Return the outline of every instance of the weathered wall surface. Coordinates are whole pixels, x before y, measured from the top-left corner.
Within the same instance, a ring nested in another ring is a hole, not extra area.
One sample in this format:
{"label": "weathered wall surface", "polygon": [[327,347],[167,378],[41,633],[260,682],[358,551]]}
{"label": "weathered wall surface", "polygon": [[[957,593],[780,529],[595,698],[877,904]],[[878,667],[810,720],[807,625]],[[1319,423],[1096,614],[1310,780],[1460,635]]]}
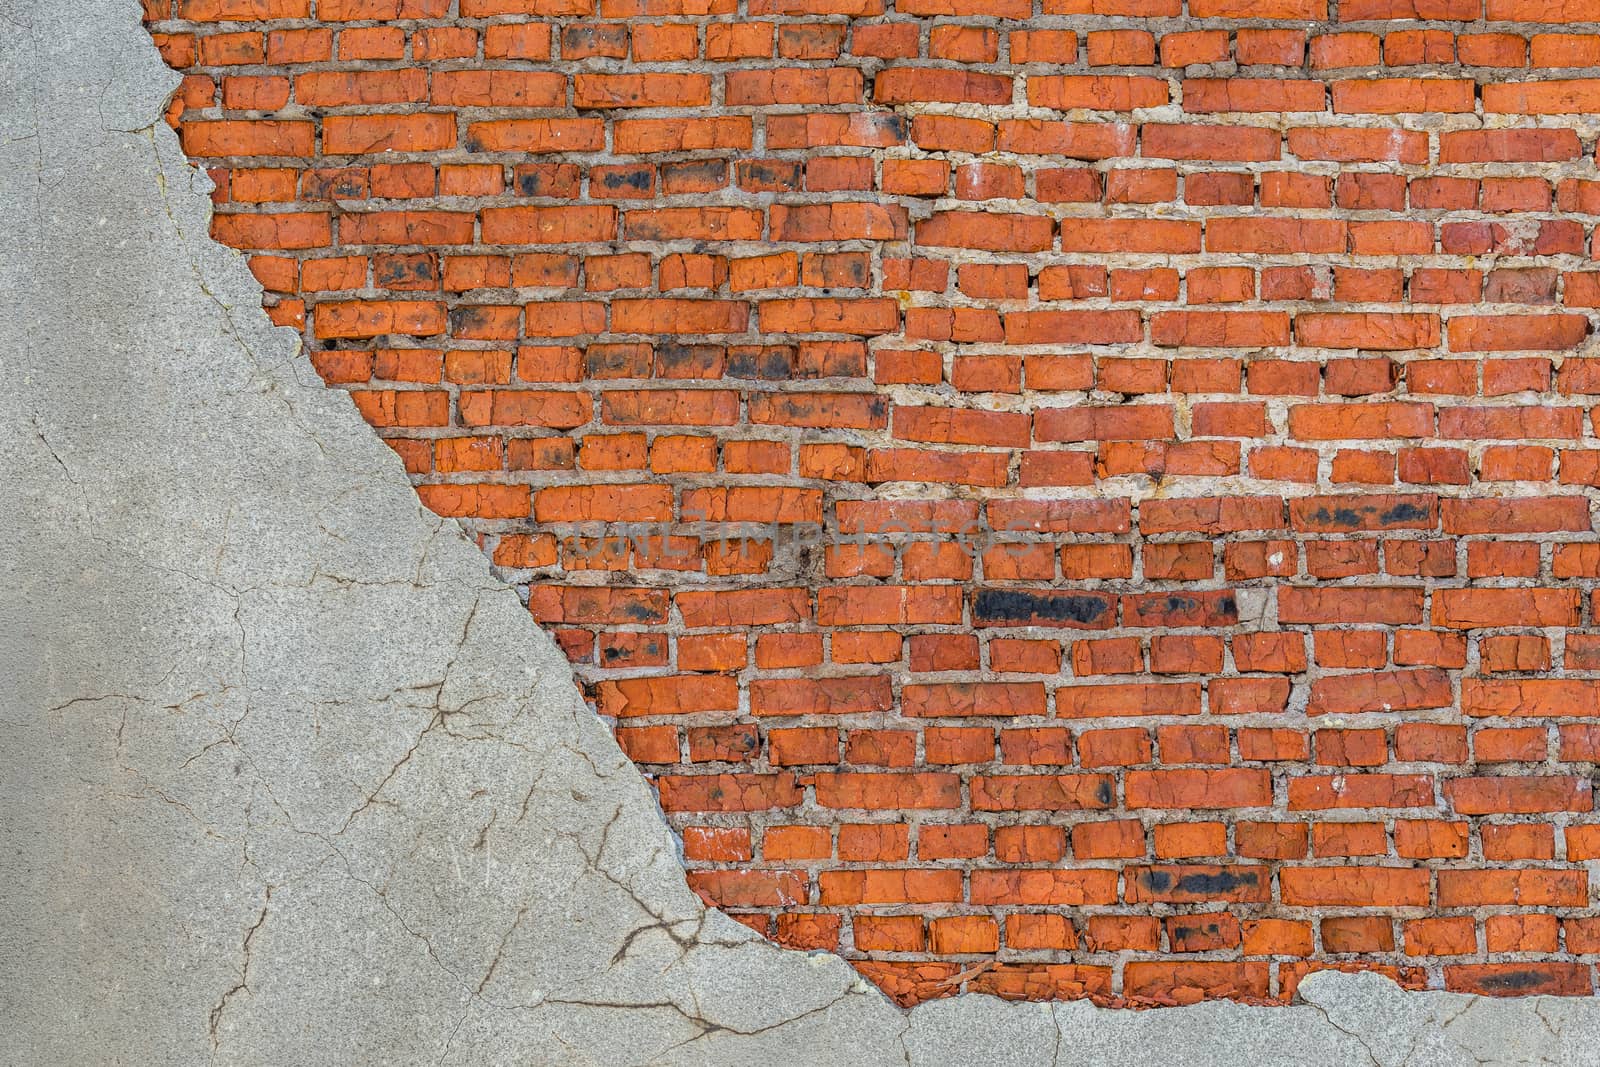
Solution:
{"label": "weathered wall surface", "polygon": [[1600,935],[1586,864],[1600,856],[1591,780],[1600,752],[1599,546],[1590,501],[1600,477],[1600,361],[1594,358],[1598,7],[1513,0],[144,0],[146,23],[183,82],[170,112],[186,150],[217,182],[213,236],[248,252],[276,320],[301,329],[313,367],[350,393],[438,513],[460,517],[567,653],[593,702],[658,789],[700,895],[785,945],[838,950],[902,1003],[968,990],[1162,1004],[1209,996],[1285,999],[1318,966],[1376,966],[1412,985],[1504,993],[1592,991]]}
{"label": "weathered wall surface", "polygon": [[783,951],[701,904],[686,888],[671,837],[644,783],[576,694],[565,660],[454,524],[421,509],[394,456],[375,440],[344,395],[323,389],[286,332],[269,328],[241,260],[208,240],[204,180],[186,165],[159,113],[172,84],[127,5],[108,0],[0,4],[0,107],[3,111],[0,284],[0,464],[7,503],[0,530],[0,1003],[7,1064],[477,1064],[1036,1063],[1591,1063],[1600,1014],[1586,998],[1487,1000],[1451,994],[1403,994],[1378,976],[1317,975],[1300,986],[1308,1005],[1264,1010],[1223,1003],[1142,1014],[966,997],[899,1011],[835,957]]}

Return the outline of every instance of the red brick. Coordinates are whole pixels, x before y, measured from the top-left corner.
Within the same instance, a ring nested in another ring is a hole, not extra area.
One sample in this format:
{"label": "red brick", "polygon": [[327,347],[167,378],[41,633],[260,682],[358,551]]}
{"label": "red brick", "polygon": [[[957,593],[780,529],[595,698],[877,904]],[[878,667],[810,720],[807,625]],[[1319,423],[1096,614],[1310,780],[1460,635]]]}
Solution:
{"label": "red brick", "polygon": [[[1600,485],[1600,453],[1581,442],[1600,411],[1600,362],[1584,357],[1600,273],[1520,260],[1593,254],[1600,182],[1548,176],[1546,164],[1581,161],[1600,48],[1574,0],[1340,0],[1269,0],[1045,0],[1039,25],[1023,0],[905,0],[888,23],[880,0],[759,0],[688,7],[679,0],[382,0],[150,0],[158,49],[185,76],[167,116],[215,184],[212,235],[245,253],[273,321],[300,330],[312,366],[380,432],[432,510],[465,523],[557,640],[624,752],[650,770],[701,896],[787,946],[897,956],[856,963],[901,1004],[970,990],[1016,998],[1111,997],[1111,968],[1029,960],[969,971],[998,952],[1130,952],[1119,993],[1137,1004],[1292,994],[1314,969],[1361,966],[1462,990],[1588,992],[1589,974],[1547,957],[1600,947],[1581,864],[1600,856],[1586,767],[1600,755],[1600,643],[1584,631],[1600,600],[1582,595],[1600,570],[1586,491]],[[1276,901],[1306,913],[1266,919],[1216,905]],[[1477,100],[1494,123],[1453,129]],[[1013,117],[1016,98],[1059,117]],[[867,914],[915,902],[919,915]]]}

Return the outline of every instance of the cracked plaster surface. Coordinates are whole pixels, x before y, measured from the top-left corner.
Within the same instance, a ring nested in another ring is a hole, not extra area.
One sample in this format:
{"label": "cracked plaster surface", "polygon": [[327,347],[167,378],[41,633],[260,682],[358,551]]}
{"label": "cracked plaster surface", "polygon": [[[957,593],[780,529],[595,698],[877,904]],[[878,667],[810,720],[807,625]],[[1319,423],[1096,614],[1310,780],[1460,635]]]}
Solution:
{"label": "cracked plaster surface", "polygon": [[1600,1007],[1595,1001],[1405,993],[1376,975],[1314,975],[1296,1007],[1256,1008],[1226,1002],[1140,1013],[965,996],[900,1011],[835,956],[784,951],[702,904],[686,887],[674,840],[642,779],[578,696],[564,659],[457,526],[422,509],[393,454],[363,424],[344,393],[324,390],[289,332],[270,328],[242,258],[208,240],[207,179],[187,165],[160,114],[174,84],[127,0],[0,0],[0,232],[0,479],[0,1016],[7,1030],[0,1061],[18,1064],[765,1064],[1306,1064],[1600,1063]]}

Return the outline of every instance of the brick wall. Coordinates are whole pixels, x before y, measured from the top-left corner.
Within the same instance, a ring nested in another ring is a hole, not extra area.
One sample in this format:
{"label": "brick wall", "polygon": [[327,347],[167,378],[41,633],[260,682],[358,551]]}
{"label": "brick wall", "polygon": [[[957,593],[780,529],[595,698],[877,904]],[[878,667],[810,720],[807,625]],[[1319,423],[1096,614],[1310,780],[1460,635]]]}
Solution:
{"label": "brick wall", "polygon": [[1585,355],[1600,291],[1594,113],[1600,110],[1600,4],[1593,0],[1073,0],[692,0],[316,0],[144,0],[155,41],[185,78],[170,111],[188,152],[217,179],[215,236],[249,253],[275,320],[303,330],[310,358],[398,451],[428,507],[463,520],[565,648],[622,745],[657,785],[699,893],[785,944],[838,950],[902,1002],[970,990],[1139,1004],[1285,997],[1315,967],[1377,967],[1409,983],[1497,993],[1591,991],[1600,938],[1585,862],[1600,856],[1590,783],[1600,751],[1600,542],[1590,521],[1600,455],[1600,360]]}

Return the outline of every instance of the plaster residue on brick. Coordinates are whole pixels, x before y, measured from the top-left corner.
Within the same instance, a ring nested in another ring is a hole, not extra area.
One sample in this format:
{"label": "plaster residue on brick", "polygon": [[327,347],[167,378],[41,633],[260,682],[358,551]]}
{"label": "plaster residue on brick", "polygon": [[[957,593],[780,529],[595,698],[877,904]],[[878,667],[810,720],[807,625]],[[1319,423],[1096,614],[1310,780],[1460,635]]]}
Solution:
{"label": "plaster residue on brick", "polygon": [[146,0],[146,24],[183,82],[168,113],[187,151],[217,182],[213,236],[247,252],[274,321],[299,330],[315,370],[350,394],[437,514],[460,519],[571,661],[588,698],[656,789],[698,895],[781,945],[836,952],[903,1005],[968,991],[1116,1004],[1289,1000],[1318,968],[1375,969],[1409,986],[1500,994],[1593,992],[1600,931],[1586,864],[1600,855],[1591,782],[1600,742],[1595,384],[1597,27],[1577,5],[1516,0],[1043,0],[1033,3],[545,0]]}

